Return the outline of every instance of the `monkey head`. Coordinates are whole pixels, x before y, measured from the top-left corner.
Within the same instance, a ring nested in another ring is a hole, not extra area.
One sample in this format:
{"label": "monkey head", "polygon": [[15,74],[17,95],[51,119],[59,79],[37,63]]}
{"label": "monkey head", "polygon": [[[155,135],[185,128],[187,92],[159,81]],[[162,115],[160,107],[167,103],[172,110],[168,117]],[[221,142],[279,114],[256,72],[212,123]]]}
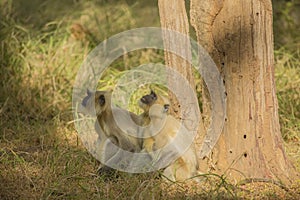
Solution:
{"label": "monkey head", "polygon": [[152,89],[150,93],[150,94],[145,95],[142,97],[141,98],[138,103],[140,108],[142,108],[145,112],[149,112],[150,107],[154,105],[155,104],[165,105],[169,105],[169,101],[164,97],[160,95],[157,95]]}
{"label": "monkey head", "polygon": [[82,106],[86,109],[88,113],[93,113],[94,109],[95,111],[97,116],[98,116],[103,112],[108,109],[111,105],[111,95],[112,91],[101,91],[91,92],[91,91],[87,89],[87,95],[82,101]]}
{"label": "monkey head", "polygon": [[151,90],[151,93],[143,96],[139,101],[139,107],[143,109],[145,111],[149,111],[149,109],[157,100],[157,96],[155,92]]}

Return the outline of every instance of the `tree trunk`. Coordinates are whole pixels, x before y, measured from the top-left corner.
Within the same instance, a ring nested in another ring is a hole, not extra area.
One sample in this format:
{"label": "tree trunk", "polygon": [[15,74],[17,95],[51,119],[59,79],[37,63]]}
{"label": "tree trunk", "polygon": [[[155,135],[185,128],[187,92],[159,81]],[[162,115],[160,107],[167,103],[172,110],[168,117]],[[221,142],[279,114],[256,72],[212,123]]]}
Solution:
{"label": "tree trunk", "polygon": [[[174,35],[169,34],[167,33],[163,33],[164,45],[166,49],[176,49],[182,51],[182,55],[183,54],[190,60],[186,60],[175,54],[169,51],[165,51],[165,61],[167,66],[171,67],[180,73],[186,78],[194,88],[194,80],[192,75],[191,66],[189,62],[187,62],[191,60],[191,52],[190,41],[185,41],[181,39],[183,38],[178,38]],[[168,29],[179,32],[188,36],[189,34],[189,25],[185,8],[184,0],[175,0],[171,1],[165,0],[159,0],[158,2],[160,18],[161,26],[163,28]],[[180,111],[180,105],[176,101],[176,97],[170,93],[170,97],[172,104],[172,109],[175,115]],[[177,88],[181,86],[177,82],[173,82],[175,83],[170,83],[170,85],[175,84]],[[168,80],[172,82],[174,80],[170,79]],[[173,45],[176,47],[171,47]]]}
{"label": "tree trunk", "polygon": [[[177,71],[179,73],[187,80],[194,91],[195,91],[195,85],[191,65],[191,47],[189,37],[189,25],[184,0],[159,0],[158,2],[160,18],[162,28],[172,30],[183,34],[187,36],[187,39],[174,34],[170,34],[170,32],[163,32],[163,36],[164,44],[165,49],[172,49],[184,56],[185,58],[180,57],[176,54],[169,51],[165,51],[165,57],[166,65]],[[198,128],[198,132],[204,132],[201,116],[197,116],[196,110],[190,110],[191,105],[198,107],[197,99],[192,98],[187,92],[189,91],[183,87],[181,83],[177,80],[169,76],[169,85],[173,86],[178,92],[176,93],[181,95],[177,96],[170,92],[169,95],[171,104],[171,113],[177,118],[182,111],[181,119],[185,125],[187,129],[191,130],[196,129],[194,125],[189,124],[196,117],[200,118],[200,124]],[[180,105],[177,98],[184,98],[185,105]],[[197,139],[199,146],[201,142],[199,136]]]}
{"label": "tree trunk", "polygon": [[223,132],[211,156],[213,160],[211,164],[216,172],[220,174],[226,174],[231,180],[240,180],[246,178],[264,178],[282,181],[286,183],[295,177],[296,172],[288,160],[286,156],[280,131],[278,112],[278,106],[275,91],[273,45],[272,18],[272,9],[271,0],[240,0],[236,1],[228,0],[216,0],[212,1],[200,0],[191,0],[191,8],[190,12],[192,25],[196,30],[198,42],[207,50],[219,68],[225,81],[225,85],[227,94],[227,118]]}

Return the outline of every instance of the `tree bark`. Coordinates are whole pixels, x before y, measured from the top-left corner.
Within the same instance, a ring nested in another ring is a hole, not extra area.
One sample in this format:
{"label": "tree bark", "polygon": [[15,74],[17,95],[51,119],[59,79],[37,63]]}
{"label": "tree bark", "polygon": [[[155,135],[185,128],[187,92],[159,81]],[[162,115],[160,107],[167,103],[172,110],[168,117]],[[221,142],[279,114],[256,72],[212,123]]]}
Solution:
{"label": "tree bark", "polygon": [[[189,62],[191,59],[191,52],[190,41],[186,40],[182,40],[182,38],[178,38],[174,35],[169,34],[167,33],[163,33],[164,45],[166,49],[174,48],[182,52],[183,56],[184,54],[188,60],[186,60],[175,54],[171,52],[167,51],[164,52],[165,56],[166,65],[174,69],[183,75],[190,83],[194,88],[194,80],[191,69],[191,66]],[[184,0],[159,0],[158,2],[160,18],[161,26],[163,28],[179,32],[185,35],[189,36],[189,25],[187,16],[185,8]],[[175,115],[180,111],[180,105],[176,101],[176,97],[172,94],[170,94],[170,98],[172,103],[172,109]],[[176,87],[180,87],[176,81],[174,83],[172,79],[169,79],[170,85],[174,84]]]}
{"label": "tree bark", "polygon": [[[180,52],[185,58],[180,57],[176,53],[165,51],[165,64],[175,70],[179,73],[187,80],[194,91],[195,91],[195,85],[191,65],[191,46],[189,38],[189,25],[184,0],[158,0],[160,20],[162,28],[172,30],[183,34],[187,36],[187,38],[178,37],[177,35],[171,34],[168,32],[163,32],[163,36],[164,44],[165,49],[176,49],[176,52]],[[168,81],[170,85],[177,89],[177,93],[181,95],[176,97],[171,91],[169,94],[171,105],[171,112],[177,119],[181,111],[182,112],[180,118],[188,130],[194,129],[195,131],[195,126],[189,123],[196,117],[200,118],[200,123],[198,127],[198,132],[204,133],[204,130],[201,116],[197,116],[196,110],[191,110],[191,105],[198,107],[197,99],[192,98],[187,92],[186,88],[183,88],[180,82],[170,76]],[[177,98],[184,98],[187,105],[180,105]],[[201,143],[201,139],[198,133],[196,139],[198,145],[202,144]],[[203,137],[203,133],[201,136]]]}
{"label": "tree bark", "polygon": [[278,107],[275,90],[274,69],[272,19],[272,7],[271,0],[240,0],[236,1],[228,0],[215,0],[211,1],[199,0],[191,0],[191,8],[190,13],[192,26],[195,28],[198,42],[207,50],[219,68],[224,79],[227,95],[227,118],[223,132],[211,155],[213,160],[210,163],[214,171],[220,174],[225,174],[231,179],[237,181],[246,178],[264,178],[278,180],[286,183],[292,180],[296,176],[296,171],[287,158],[284,149],[283,142],[280,131],[278,112]]}

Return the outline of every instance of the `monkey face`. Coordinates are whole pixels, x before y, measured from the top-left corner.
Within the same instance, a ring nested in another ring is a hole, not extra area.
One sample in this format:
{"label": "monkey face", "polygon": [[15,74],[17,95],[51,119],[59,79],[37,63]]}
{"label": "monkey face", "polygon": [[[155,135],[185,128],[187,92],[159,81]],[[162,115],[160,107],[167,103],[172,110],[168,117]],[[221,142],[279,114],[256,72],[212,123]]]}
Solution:
{"label": "monkey face", "polygon": [[88,113],[93,113],[94,109],[96,111],[96,115],[99,116],[102,112],[106,110],[108,106],[110,106],[111,91],[100,91],[92,92],[88,90],[87,91],[87,95],[83,100],[81,104],[86,109]]}
{"label": "monkey face", "polygon": [[169,103],[170,103],[168,99],[160,95],[158,95],[153,91],[151,90],[150,94],[145,95],[140,99],[138,103],[140,108],[141,108],[145,111],[143,112],[148,112],[151,107],[155,104],[166,105],[165,107],[167,107],[167,112],[169,109]]}
{"label": "monkey face", "polygon": [[147,95],[144,95],[140,100],[141,102],[147,105],[151,105],[157,100],[157,96],[156,93],[151,90],[151,93]]}
{"label": "monkey face", "polygon": [[156,93],[151,90],[151,93],[143,96],[139,101],[139,107],[143,109],[144,111],[148,111],[151,106],[157,101],[157,97]]}

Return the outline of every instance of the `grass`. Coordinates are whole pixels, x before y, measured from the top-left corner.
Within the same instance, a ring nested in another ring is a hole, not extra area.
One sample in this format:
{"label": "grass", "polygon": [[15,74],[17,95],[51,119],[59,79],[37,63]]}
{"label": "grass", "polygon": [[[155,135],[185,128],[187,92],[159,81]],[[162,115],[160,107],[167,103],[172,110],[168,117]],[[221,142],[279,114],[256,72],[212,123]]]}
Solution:
{"label": "grass", "polygon": [[[299,192],[300,182],[291,187],[288,193],[275,185],[264,183],[249,184],[240,186],[228,183],[226,177],[209,175],[205,176],[201,187],[192,184],[178,183],[164,183],[157,179],[158,173],[134,175],[122,173],[117,178],[107,181],[95,173],[99,164],[86,150],[78,137],[72,122],[71,100],[73,83],[77,71],[84,59],[91,49],[101,41],[116,33],[136,27],[149,25],[159,26],[156,2],[138,3],[134,1],[114,1],[110,4],[103,0],[98,2],[90,1],[24,1],[0,0],[0,91],[0,199],[130,199],[213,199],[264,198],[268,199],[287,198],[293,199],[296,195],[300,196]],[[296,161],[296,167],[300,170],[300,72],[299,49],[290,50],[283,47],[276,50],[276,79],[281,129],[289,156]],[[151,50],[143,50],[131,53],[115,61],[99,83],[100,88],[108,87],[114,84],[123,71],[140,64],[162,60],[162,53]]]}

